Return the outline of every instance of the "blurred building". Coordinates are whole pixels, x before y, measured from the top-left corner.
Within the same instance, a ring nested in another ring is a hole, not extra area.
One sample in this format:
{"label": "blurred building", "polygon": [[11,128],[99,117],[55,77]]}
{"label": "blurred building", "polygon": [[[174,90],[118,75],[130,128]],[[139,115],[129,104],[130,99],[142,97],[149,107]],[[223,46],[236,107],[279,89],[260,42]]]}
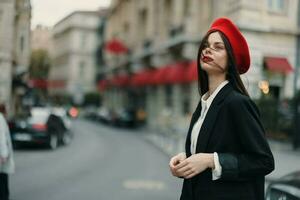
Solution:
{"label": "blurred building", "polygon": [[15,6],[16,12],[15,19],[14,40],[14,59],[18,68],[18,66],[24,66],[27,70],[30,60],[31,48],[30,44],[31,36],[30,38],[31,30],[31,7],[30,0],[16,0],[16,8]]}
{"label": "blurred building", "polygon": [[[167,121],[180,129],[186,130],[188,123],[186,123],[199,100],[199,95],[197,89],[197,73],[195,61],[199,43],[214,19],[221,16],[227,16],[235,22],[244,34],[249,44],[251,55],[251,66],[249,72],[241,77],[251,96],[256,100],[264,95],[276,99],[291,98],[293,94],[293,74],[296,64],[296,45],[299,32],[299,25],[297,21],[298,7],[299,2],[295,0],[255,0],[251,1],[237,0],[147,0],[143,1],[135,0],[113,0],[107,20],[106,37],[107,47],[105,56],[106,66],[101,70],[105,79],[99,82],[99,88],[104,97],[104,106],[117,110],[129,106],[141,107],[147,111],[147,122],[150,127],[159,127],[163,121]],[[110,48],[110,43],[118,41],[114,48]],[[170,122],[165,119],[168,115],[172,117]],[[117,47],[123,47],[124,51],[118,51]]]}
{"label": "blurred building", "polygon": [[0,71],[1,69],[0,78],[0,104],[5,104],[8,108],[11,98],[12,66],[13,57],[12,53],[14,48],[13,44],[14,36],[13,38],[14,32],[14,26],[15,6],[15,2],[10,0],[5,1],[1,1],[0,4],[0,60]]}
{"label": "blurred building", "polygon": [[17,84],[12,85],[13,80],[19,76],[20,74],[25,73],[28,68],[30,52],[30,31],[31,9],[30,0],[2,0],[0,3],[0,64],[1,71],[0,80],[0,104],[5,104],[8,109],[10,114],[16,110],[16,103],[19,95],[23,95],[24,91],[23,87]]}
{"label": "blurred building", "polygon": [[43,49],[48,51],[49,52],[50,52],[52,48],[51,35],[51,29],[48,27],[41,25],[37,25],[31,32],[31,47],[32,51],[34,50]]}
{"label": "blurred building", "polygon": [[60,21],[54,26],[52,34],[53,36],[53,48],[54,50],[52,54],[53,58],[53,65],[50,70],[49,79],[53,82],[61,82],[64,87],[50,88],[50,95],[55,96],[62,96],[69,95],[76,104],[81,104],[84,99],[84,95],[89,92],[97,90],[95,82],[96,78],[96,55],[98,44],[98,37],[97,32],[100,21],[99,12],[97,11],[75,11]]}

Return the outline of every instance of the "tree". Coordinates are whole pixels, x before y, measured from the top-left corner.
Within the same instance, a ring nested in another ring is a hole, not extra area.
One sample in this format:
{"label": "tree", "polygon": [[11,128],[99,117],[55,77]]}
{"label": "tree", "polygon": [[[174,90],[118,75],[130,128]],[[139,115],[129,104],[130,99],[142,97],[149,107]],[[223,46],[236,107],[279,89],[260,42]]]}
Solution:
{"label": "tree", "polygon": [[29,71],[29,75],[31,79],[47,79],[49,71],[51,65],[51,61],[47,50],[42,49],[39,49],[32,51],[30,62]]}

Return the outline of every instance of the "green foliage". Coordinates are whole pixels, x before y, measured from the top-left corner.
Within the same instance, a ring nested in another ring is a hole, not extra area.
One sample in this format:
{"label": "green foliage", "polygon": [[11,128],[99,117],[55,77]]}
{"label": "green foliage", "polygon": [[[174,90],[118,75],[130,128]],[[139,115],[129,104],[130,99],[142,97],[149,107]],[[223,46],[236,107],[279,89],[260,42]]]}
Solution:
{"label": "green foliage", "polygon": [[100,94],[97,92],[88,92],[90,93],[86,93],[85,96],[84,101],[84,105],[94,105],[96,106],[100,104]]}
{"label": "green foliage", "polygon": [[51,64],[51,60],[47,50],[41,49],[36,50],[32,51],[31,55],[30,62],[29,70],[30,78],[41,79],[46,79],[48,76],[49,71]]}
{"label": "green foliage", "polygon": [[289,138],[292,130],[293,122],[292,101],[290,100],[285,100],[279,101],[275,99],[269,98],[261,98],[260,100],[256,101],[256,103],[260,111],[261,115],[261,120],[265,129],[269,136],[282,139],[285,138]]}

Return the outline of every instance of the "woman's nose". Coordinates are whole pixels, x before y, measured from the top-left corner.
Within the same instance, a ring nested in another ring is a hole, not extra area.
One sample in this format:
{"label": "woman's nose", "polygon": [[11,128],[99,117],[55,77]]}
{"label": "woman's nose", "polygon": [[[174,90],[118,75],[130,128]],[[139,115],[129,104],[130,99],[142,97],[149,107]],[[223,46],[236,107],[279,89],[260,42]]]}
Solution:
{"label": "woman's nose", "polygon": [[210,47],[206,47],[204,50],[204,53],[207,54],[211,54],[211,48]]}

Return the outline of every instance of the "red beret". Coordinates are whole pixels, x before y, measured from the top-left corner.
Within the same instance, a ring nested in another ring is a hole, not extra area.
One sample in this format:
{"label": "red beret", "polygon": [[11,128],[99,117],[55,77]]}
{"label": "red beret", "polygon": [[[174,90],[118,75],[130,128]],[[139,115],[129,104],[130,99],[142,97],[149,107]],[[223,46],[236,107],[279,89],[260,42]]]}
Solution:
{"label": "red beret", "polygon": [[214,31],[219,31],[223,33],[229,41],[233,50],[235,61],[239,74],[242,74],[247,72],[250,66],[250,57],[248,45],[246,40],[241,33],[237,27],[230,19],[226,18],[217,18],[212,24],[209,30],[208,29],[208,34]]}

